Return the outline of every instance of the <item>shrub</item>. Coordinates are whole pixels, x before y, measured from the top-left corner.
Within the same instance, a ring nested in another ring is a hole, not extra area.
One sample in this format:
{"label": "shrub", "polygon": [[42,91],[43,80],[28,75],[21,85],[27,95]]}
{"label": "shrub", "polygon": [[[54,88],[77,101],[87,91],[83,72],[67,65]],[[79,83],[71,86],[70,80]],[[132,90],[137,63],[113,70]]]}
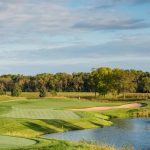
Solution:
{"label": "shrub", "polygon": [[11,91],[11,95],[14,96],[20,96],[20,95],[22,91],[20,86],[18,85],[20,84],[14,84],[12,90]]}
{"label": "shrub", "polygon": [[46,97],[47,93],[47,91],[45,87],[43,85],[39,90],[39,96],[42,97]]}

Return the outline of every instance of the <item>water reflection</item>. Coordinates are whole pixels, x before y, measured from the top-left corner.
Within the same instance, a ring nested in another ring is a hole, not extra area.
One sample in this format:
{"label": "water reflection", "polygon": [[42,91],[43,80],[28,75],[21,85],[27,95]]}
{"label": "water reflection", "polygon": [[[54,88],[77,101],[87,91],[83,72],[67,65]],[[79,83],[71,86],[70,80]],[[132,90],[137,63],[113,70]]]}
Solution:
{"label": "water reflection", "polygon": [[79,141],[80,141],[84,139],[88,141],[93,141],[97,143],[98,144],[103,144],[114,145],[118,147],[120,147],[123,145],[133,145],[136,150],[150,150],[150,119],[143,119],[137,118],[139,119],[130,119],[118,120],[120,119],[114,120],[114,126],[101,128],[84,130],[78,131],[74,131],[63,133],[59,133],[46,135],[43,137],[60,139],[66,140]]}

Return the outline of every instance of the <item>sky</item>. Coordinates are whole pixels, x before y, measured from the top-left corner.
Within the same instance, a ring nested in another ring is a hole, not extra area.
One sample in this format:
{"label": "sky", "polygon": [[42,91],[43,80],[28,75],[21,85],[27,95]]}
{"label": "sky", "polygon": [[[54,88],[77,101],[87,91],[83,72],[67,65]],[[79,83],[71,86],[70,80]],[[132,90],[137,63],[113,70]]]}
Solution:
{"label": "sky", "polygon": [[93,68],[105,66],[116,68],[145,70],[143,71],[150,71],[150,0],[0,0],[0,74],[6,74],[10,73],[17,74],[34,74],[46,72],[56,73],[57,72],[88,72]]}

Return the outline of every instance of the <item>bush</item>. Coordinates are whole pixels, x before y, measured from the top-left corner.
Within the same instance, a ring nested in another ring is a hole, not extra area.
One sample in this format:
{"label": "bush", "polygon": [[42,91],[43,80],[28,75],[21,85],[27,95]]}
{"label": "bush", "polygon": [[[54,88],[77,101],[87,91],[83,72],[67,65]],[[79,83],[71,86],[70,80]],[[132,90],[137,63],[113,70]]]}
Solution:
{"label": "bush", "polygon": [[46,97],[47,93],[47,91],[45,87],[43,85],[39,90],[39,96],[42,97]]}
{"label": "bush", "polygon": [[11,91],[11,95],[14,96],[20,96],[20,95],[22,91],[20,86],[18,85],[20,84],[14,84],[12,90]]}

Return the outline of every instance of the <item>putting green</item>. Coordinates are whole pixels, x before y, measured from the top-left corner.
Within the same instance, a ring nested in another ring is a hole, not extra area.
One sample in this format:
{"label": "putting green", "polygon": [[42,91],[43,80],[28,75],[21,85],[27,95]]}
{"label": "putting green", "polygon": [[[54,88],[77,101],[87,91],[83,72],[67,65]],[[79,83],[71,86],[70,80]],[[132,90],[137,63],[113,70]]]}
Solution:
{"label": "putting green", "polygon": [[8,148],[6,149],[11,148],[13,148],[27,146],[32,145],[36,143],[36,141],[24,138],[15,137],[7,136],[1,136],[0,134],[0,149],[3,149]]}

